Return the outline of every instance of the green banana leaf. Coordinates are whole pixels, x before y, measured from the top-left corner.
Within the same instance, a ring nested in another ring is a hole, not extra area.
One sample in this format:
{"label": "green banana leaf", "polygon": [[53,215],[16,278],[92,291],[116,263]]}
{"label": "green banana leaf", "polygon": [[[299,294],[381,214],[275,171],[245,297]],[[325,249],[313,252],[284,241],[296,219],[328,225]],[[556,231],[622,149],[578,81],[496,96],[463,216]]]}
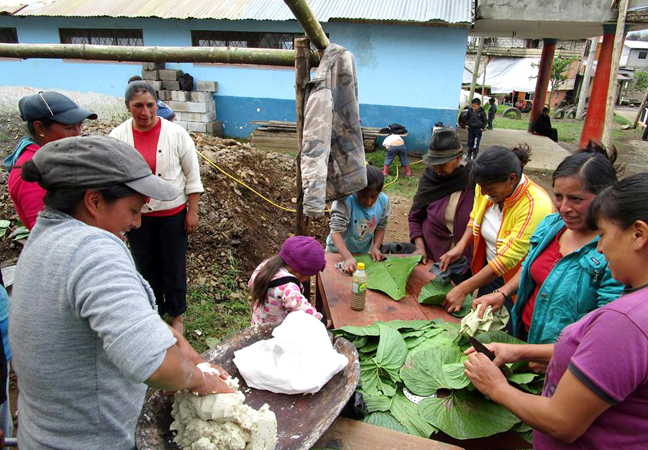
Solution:
{"label": "green banana leaf", "polygon": [[390,413],[377,411],[370,414],[363,420],[363,422],[378,426],[396,431],[407,434],[408,430]]}
{"label": "green banana leaf", "polygon": [[461,307],[459,311],[455,311],[451,313],[454,317],[461,318],[465,317],[472,309],[472,303],[473,299],[471,294],[468,294],[465,298],[464,302]]}
{"label": "green banana leaf", "polygon": [[405,427],[410,434],[428,439],[434,433],[438,431],[431,423],[420,415],[419,410],[420,405],[413,403],[404,396],[400,388],[395,394],[392,400],[392,404],[390,411],[395,418]]}
{"label": "green banana leaf", "polygon": [[400,381],[399,371],[404,363],[407,356],[407,347],[403,338],[397,330],[381,324],[379,326],[380,334],[380,338],[375,357],[364,360],[360,362],[362,390],[371,396],[380,395],[393,396],[396,388],[396,383]]}
{"label": "green banana leaf", "polygon": [[503,407],[487,399],[477,391],[463,390],[453,390],[447,398],[429,398],[422,401],[419,411],[420,416],[440,430],[456,439],[472,439],[485,437],[500,433],[506,432],[520,422],[516,416]]}
{"label": "green banana leaf", "polygon": [[449,279],[445,279],[441,277],[437,277],[423,287],[418,297],[418,302],[421,304],[436,305],[441,305],[443,302],[447,294],[453,287]]}
{"label": "green banana leaf", "polygon": [[431,348],[417,354],[406,362],[400,372],[401,379],[407,388],[412,392],[421,396],[428,396],[434,394],[440,389],[463,389],[471,383],[463,373],[463,361],[466,359],[458,347],[445,345]]}
{"label": "green banana leaf", "polygon": [[388,411],[391,406],[391,398],[386,396],[378,395],[380,396],[374,396],[364,395],[363,398],[366,404],[368,412],[370,413],[378,411]]}
{"label": "green banana leaf", "polygon": [[[421,304],[436,305],[441,305],[445,299],[446,295],[452,290],[453,286],[449,279],[445,279],[441,277],[437,277],[423,287],[418,297],[418,302]],[[463,304],[460,310],[452,313],[453,316],[461,318],[468,314],[472,308],[472,295],[468,294],[465,299]]]}
{"label": "green banana leaf", "polygon": [[356,257],[357,262],[364,262],[367,276],[367,288],[373,290],[381,291],[390,296],[393,300],[398,301],[407,295],[406,288],[407,283],[412,272],[421,259],[421,255],[406,257],[389,257],[383,261],[377,262],[373,262],[370,255],[360,255]]}

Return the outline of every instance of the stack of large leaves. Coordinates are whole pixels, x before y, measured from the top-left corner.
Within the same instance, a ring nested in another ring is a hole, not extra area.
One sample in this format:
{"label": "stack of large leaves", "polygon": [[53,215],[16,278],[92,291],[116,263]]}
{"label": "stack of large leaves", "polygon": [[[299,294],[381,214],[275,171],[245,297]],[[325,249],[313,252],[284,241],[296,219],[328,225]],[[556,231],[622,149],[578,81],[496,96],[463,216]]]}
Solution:
{"label": "stack of large leaves", "polygon": [[[451,282],[449,278],[437,277],[423,287],[418,297],[418,303],[432,305],[441,305],[445,299],[446,295],[452,290],[454,286]],[[460,310],[452,313],[456,317],[461,318],[467,315],[472,310],[472,295],[468,293]]]}
{"label": "stack of large leaves", "polygon": [[356,257],[357,262],[364,262],[367,276],[367,288],[373,290],[381,291],[388,295],[393,299],[398,301],[407,295],[406,289],[407,283],[412,272],[421,259],[421,256],[399,257],[389,257],[383,261],[373,262],[370,255],[360,255]]}
{"label": "stack of large leaves", "polygon": [[[436,319],[432,321],[423,320],[379,322],[367,327],[344,327],[333,332],[348,339],[357,347],[360,356],[361,378],[359,390],[364,396],[369,413],[365,421],[372,424],[426,438],[440,430],[457,439],[469,439],[485,437],[511,430],[518,431],[525,439],[530,440],[531,430],[509,411],[488,399],[476,390],[464,374],[464,351],[469,345],[459,343],[459,326]],[[540,394],[543,380],[539,375],[525,372],[524,364],[512,364],[511,368],[514,374],[509,380],[531,393]],[[476,337],[484,343],[494,342],[523,343],[502,332],[486,332]],[[416,395],[427,398],[418,404],[412,402],[403,394],[403,386]]]}

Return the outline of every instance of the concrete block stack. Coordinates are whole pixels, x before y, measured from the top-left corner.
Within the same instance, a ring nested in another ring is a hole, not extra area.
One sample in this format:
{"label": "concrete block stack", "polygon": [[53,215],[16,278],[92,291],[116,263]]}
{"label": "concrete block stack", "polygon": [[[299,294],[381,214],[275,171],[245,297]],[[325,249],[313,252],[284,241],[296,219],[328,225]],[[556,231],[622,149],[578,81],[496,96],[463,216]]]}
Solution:
{"label": "concrete block stack", "polygon": [[214,81],[195,81],[196,90],[190,92],[180,90],[180,84],[179,80],[184,71],[167,69],[163,63],[143,63],[142,78],[153,85],[158,93],[158,98],[167,104],[176,114],[174,122],[191,132],[208,133],[222,137],[222,122],[217,121],[214,95],[218,89],[218,83]]}

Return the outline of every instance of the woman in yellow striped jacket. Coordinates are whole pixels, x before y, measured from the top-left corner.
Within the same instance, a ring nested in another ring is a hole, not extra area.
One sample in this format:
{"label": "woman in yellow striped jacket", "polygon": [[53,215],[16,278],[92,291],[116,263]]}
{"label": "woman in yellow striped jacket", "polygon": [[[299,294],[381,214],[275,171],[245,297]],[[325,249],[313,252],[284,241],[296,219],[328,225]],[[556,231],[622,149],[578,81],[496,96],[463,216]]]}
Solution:
{"label": "woman in yellow striped jacket", "polygon": [[[502,146],[493,146],[488,148],[478,157],[473,166],[472,177],[477,184],[475,191],[475,199],[468,226],[464,235],[457,245],[440,258],[440,267],[443,271],[453,262],[459,259],[470,242],[474,242],[472,269],[473,276],[455,287],[448,294],[443,305],[449,312],[459,311],[466,295],[479,288],[478,297],[495,291],[513,276],[528,253],[530,246],[530,239],[539,223],[549,214],[553,212],[553,202],[545,190],[523,174],[523,167],[529,161],[530,149],[525,145],[511,150]],[[505,305],[510,310],[513,305],[513,300],[505,296]]]}

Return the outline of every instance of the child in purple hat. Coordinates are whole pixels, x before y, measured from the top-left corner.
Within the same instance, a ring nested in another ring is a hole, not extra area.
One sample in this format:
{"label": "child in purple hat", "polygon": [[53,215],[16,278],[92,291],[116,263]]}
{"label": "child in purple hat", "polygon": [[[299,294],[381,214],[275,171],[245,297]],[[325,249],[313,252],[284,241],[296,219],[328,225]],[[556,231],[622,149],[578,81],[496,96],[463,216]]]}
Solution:
{"label": "child in purple hat", "polygon": [[253,300],[253,311],[251,321],[251,325],[283,321],[288,314],[294,311],[302,310],[321,320],[322,316],[301,292],[301,284],[325,268],[326,264],[324,248],[314,239],[306,236],[293,236],[286,240],[278,254],[262,262],[254,271],[248,284]]}

